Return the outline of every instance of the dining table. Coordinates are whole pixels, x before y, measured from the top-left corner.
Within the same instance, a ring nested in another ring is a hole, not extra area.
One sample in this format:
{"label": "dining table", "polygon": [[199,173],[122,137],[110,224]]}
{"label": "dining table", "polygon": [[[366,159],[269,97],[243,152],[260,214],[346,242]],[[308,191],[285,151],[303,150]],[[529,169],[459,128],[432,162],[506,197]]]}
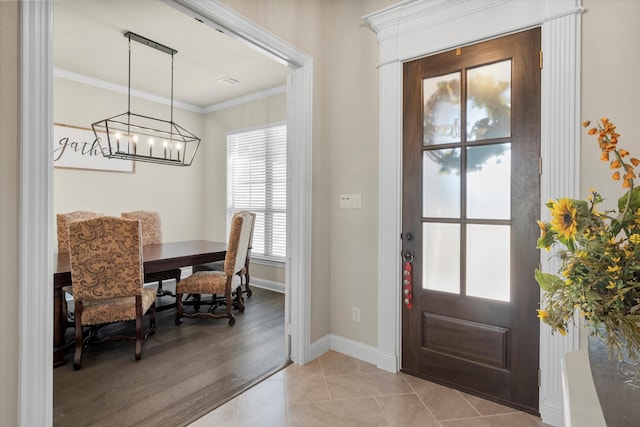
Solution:
{"label": "dining table", "polygon": [[[222,242],[203,240],[189,240],[145,245],[143,247],[143,263],[144,273],[151,273],[223,260],[226,254],[227,244]],[[70,325],[66,317],[63,307],[66,303],[62,288],[72,284],[69,253],[54,253],[54,315],[53,366],[57,367],[65,364],[64,356],[65,346],[65,329]]]}

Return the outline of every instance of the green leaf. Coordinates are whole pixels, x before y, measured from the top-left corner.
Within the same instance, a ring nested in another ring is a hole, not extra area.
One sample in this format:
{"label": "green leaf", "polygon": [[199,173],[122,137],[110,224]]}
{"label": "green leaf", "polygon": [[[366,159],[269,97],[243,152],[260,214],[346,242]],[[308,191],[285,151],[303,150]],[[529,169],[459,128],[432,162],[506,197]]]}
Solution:
{"label": "green leaf", "polygon": [[541,289],[547,292],[553,292],[560,287],[564,286],[564,281],[554,274],[544,273],[537,269],[535,271],[535,278],[539,285]]}
{"label": "green leaf", "polygon": [[623,196],[619,198],[618,203],[618,208],[619,212],[623,213],[627,203],[628,196],[631,192],[631,201],[629,207],[629,212],[636,212],[639,207],[640,209],[640,187],[634,187],[634,188],[626,192]]}
{"label": "green leaf", "polygon": [[555,242],[555,237],[554,233],[550,232],[547,232],[542,235],[537,241],[537,246],[539,249],[546,248],[544,249],[551,247]]}

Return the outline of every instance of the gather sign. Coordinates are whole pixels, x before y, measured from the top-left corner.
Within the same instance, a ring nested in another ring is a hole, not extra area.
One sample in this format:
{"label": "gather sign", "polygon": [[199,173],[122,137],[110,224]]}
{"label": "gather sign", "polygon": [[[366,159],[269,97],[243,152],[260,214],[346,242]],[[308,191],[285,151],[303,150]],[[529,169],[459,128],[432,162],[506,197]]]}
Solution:
{"label": "gather sign", "polygon": [[63,168],[86,169],[111,171],[126,172],[133,172],[133,160],[113,159],[104,157],[102,150],[107,149],[106,147],[101,147],[96,138],[94,132],[90,129],[55,123],[53,131],[53,157],[54,167]]}

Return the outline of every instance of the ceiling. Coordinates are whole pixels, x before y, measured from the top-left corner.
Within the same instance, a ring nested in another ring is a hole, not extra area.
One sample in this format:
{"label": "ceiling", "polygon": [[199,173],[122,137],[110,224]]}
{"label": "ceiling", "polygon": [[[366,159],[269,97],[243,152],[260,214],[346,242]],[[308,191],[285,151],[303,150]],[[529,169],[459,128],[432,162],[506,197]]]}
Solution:
{"label": "ceiling", "polygon": [[[123,34],[130,31],[178,51],[174,56],[174,101],[200,109],[205,109],[221,102],[284,85],[290,69],[248,46],[188,16],[159,0],[54,0],[54,65],[57,74],[69,77],[97,79],[107,86],[119,85],[126,89],[128,85],[129,53],[129,41]],[[171,95],[171,55],[131,40],[131,89],[170,99]],[[228,77],[238,80],[239,84],[231,85],[218,81]]]}

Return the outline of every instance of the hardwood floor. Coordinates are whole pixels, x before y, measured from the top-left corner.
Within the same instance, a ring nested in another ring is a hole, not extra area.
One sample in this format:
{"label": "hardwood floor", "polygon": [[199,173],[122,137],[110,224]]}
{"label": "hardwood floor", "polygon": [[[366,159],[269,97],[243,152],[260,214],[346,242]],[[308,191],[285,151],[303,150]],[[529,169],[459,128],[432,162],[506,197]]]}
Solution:
{"label": "hardwood floor", "polygon": [[[175,308],[157,313],[157,332],[144,343],[141,361],[134,361],[134,341],[123,341],[90,346],[83,356],[83,369],[74,372],[72,365],[72,350],[66,355],[67,365],[53,370],[54,396],[54,426],[184,426],[204,415],[285,366],[288,362],[284,338],[284,295],[254,287],[253,297],[245,298],[246,312],[236,314],[236,324],[231,328],[225,319],[184,319],[182,326],[174,326]],[[132,323],[125,326],[133,329]]]}

